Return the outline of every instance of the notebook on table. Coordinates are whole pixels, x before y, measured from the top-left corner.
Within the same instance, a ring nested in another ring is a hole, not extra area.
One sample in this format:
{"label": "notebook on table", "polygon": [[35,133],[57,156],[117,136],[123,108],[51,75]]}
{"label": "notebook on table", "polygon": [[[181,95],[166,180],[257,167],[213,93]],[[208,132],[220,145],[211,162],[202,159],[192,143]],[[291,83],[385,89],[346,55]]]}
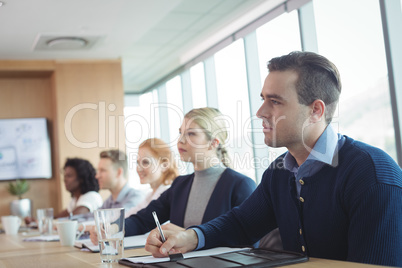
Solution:
{"label": "notebook on table", "polygon": [[[149,233],[145,233],[147,234],[133,236],[125,237],[124,240],[124,249],[142,248],[144,247]],[[86,248],[90,250],[92,252],[99,252],[99,246],[97,243],[96,245],[92,243],[90,239],[85,239],[83,240],[76,240],[74,246],[80,248]]]}
{"label": "notebook on table", "polygon": [[[248,248],[238,249],[223,248],[228,250],[223,253],[214,254],[216,249],[223,249],[221,248],[208,250],[191,252],[183,254],[183,259],[175,261],[171,261],[167,258],[137,257],[139,258],[124,258],[119,261],[120,264],[132,267],[157,268],[155,267],[177,268],[192,267],[190,268],[221,267],[256,267],[270,267],[279,266],[308,261],[308,257],[304,255],[297,253],[285,251],[280,251],[257,248],[253,249]],[[197,252],[199,253],[206,252],[206,254],[196,255]]]}

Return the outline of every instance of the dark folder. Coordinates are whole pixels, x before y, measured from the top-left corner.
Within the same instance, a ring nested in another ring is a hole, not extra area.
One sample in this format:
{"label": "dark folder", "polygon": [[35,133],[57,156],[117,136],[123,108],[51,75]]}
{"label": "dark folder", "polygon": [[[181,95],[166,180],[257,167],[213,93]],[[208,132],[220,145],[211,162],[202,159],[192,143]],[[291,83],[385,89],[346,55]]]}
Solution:
{"label": "dark folder", "polygon": [[133,267],[156,268],[160,267],[173,268],[183,268],[187,267],[194,268],[217,267],[215,268],[238,267],[253,267],[257,268],[262,267],[272,267],[285,265],[308,261],[308,257],[304,255],[297,253],[285,251],[268,250],[268,249],[257,248],[255,249],[249,249],[210,256],[188,258],[175,261],[169,261],[157,263],[144,264],[138,263],[134,263],[124,259],[120,260],[119,263],[128,266]]}

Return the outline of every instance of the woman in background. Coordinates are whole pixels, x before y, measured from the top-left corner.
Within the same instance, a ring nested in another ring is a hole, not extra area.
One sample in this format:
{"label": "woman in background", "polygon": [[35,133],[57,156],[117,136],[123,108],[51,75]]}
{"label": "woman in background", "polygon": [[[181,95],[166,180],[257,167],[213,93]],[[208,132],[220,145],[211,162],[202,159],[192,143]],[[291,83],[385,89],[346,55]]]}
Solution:
{"label": "woman in background", "polygon": [[127,211],[125,215],[127,217],[138,212],[140,210],[148,206],[151,201],[157,199],[164,191],[168,189],[173,181],[179,175],[173,152],[165,142],[157,138],[150,138],[141,143],[138,150],[137,165],[137,172],[139,176],[141,184],[149,184],[152,189],[141,203]]}
{"label": "woman in background", "polygon": [[99,188],[98,180],[95,178],[96,172],[92,164],[87,160],[79,158],[68,158],[66,161],[63,169],[64,173],[64,181],[66,190],[70,192],[72,197],[66,209],[60,212],[55,218],[66,217],[71,215],[84,214],[92,212],[100,207],[103,202],[102,198],[98,192]]}
{"label": "woman in background", "polygon": [[[239,205],[254,191],[256,185],[253,180],[229,168],[230,160],[225,145],[228,136],[226,124],[227,121],[217,109],[211,108],[194,109],[187,113],[179,130],[178,150],[182,161],[190,163],[194,166],[194,173],[176,178],[169,189],[162,193],[158,199],[151,201],[148,206],[125,219],[125,237],[147,233],[156,227],[152,212],[156,212],[161,224],[170,220],[169,224],[163,225],[163,229],[178,230],[209,221]],[[92,229],[91,240],[94,244],[98,244],[96,233]]]}
{"label": "woman in background", "polygon": [[[72,198],[69,203],[66,209],[65,209],[53,217],[56,218],[68,217],[72,215],[85,214],[92,212],[100,207],[103,202],[102,198],[98,192],[99,188],[98,180],[95,177],[96,172],[92,164],[87,160],[79,158],[67,158],[63,170],[65,187],[70,193]],[[26,217],[25,220],[26,224],[30,224],[36,220],[34,218]]]}
{"label": "woman in background", "polygon": [[181,160],[193,164],[195,172],[191,174],[177,177],[169,189],[162,193],[158,199],[154,200],[145,208],[125,219],[125,235],[129,236],[147,233],[156,227],[152,214],[153,210],[157,213],[160,222],[164,223],[170,220],[170,224],[163,226],[167,229],[179,229],[203,223],[213,219],[239,205],[253,192],[256,186],[254,181],[230,168],[230,160],[225,145],[228,136],[226,122],[219,110],[211,108],[194,109],[187,113],[179,130],[180,135],[177,145],[180,154]]}

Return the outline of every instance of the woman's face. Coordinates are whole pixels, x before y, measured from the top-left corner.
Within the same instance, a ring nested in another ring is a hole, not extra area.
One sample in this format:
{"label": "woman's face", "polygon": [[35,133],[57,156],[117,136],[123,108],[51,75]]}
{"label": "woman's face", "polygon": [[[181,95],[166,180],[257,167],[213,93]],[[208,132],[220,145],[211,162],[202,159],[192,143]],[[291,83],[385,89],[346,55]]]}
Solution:
{"label": "woman's face", "polygon": [[140,147],[138,152],[137,163],[137,172],[140,178],[141,184],[150,184],[153,189],[158,187],[162,182],[163,169],[162,164],[164,163],[158,163],[158,161],[153,155],[151,151],[148,147]]}
{"label": "woman's face", "polygon": [[80,184],[76,171],[73,167],[68,166],[64,168],[64,181],[67,192],[68,190],[71,194],[72,193],[80,189]]}
{"label": "woman's face", "polygon": [[200,162],[204,162],[206,158],[210,157],[216,150],[211,146],[211,142],[208,138],[204,130],[197,124],[193,120],[185,118],[179,130],[180,135],[177,146],[180,154],[181,160],[195,164]]}

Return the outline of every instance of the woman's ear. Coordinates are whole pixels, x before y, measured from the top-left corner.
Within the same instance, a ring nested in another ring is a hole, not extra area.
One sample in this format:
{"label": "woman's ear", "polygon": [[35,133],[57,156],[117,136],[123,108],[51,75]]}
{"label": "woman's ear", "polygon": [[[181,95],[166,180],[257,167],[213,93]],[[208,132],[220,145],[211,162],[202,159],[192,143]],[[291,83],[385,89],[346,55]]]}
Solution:
{"label": "woman's ear", "polygon": [[217,149],[220,143],[220,141],[216,138],[215,138],[213,139],[212,140],[210,144],[210,149],[212,149],[216,150],[216,147]]}
{"label": "woman's ear", "polygon": [[319,122],[323,119],[325,119],[325,111],[326,107],[324,102],[321,100],[317,99],[310,105],[311,109],[310,121],[311,123],[315,123]]}
{"label": "woman's ear", "polygon": [[162,173],[166,172],[168,170],[169,166],[168,162],[162,162],[160,165],[160,166]]}

